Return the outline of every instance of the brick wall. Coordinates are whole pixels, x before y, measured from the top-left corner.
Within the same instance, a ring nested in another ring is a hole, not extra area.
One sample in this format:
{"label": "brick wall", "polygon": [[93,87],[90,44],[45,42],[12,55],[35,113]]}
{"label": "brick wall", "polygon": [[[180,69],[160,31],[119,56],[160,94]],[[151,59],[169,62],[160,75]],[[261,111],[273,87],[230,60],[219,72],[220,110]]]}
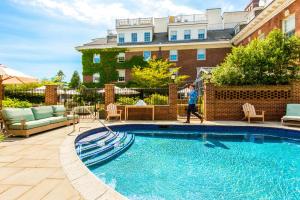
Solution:
{"label": "brick wall", "polygon": [[242,105],[245,103],[250,103],[255,106],[255,110],[263,110],[267,113],[265,113],[266,120],[273,121],[279,121],[281,117],[285,115],[286,108],[286,104],[291,103],[300,103],[300,83],[295,81],[292,85],[278,86],[242,86],[222,87],[218,87],[213,85],[209,83],[205,84],[204,103],[204,112],[206,120],[241,120],[244,116],[242,109]]}
{"label": "brick wall", "polygon": [[243,40],[240,44],[245,45],[249,43],[249,39],[250,37],[250,41],[258,37],[259,36],[258,32],[260,31],[260,32],[265,34],[265,36],[267,36],[269,32],[276,28],[281,29],[282,29],[282,20],[286,18],[285,13],[288,10],[290,14],[291,14],[295,13],[296,19],[296,35],[300,36],[300,0],[297,0],[289,6],[274,17],[267,22],[262,26],[259,28],[249,36]]}
{"label": "brick wall", "polygon": [[[197,60],[197,49],[178,50],[178,60],[177,62],[173,62],[175,67],[176,66],[181,67],[180,72],[179,70],[179,75],[188,75],[189,77],[188,81],[193,81],[196,79],[197,67],[214,67],[221,63],[223,61],[227,54],[231,52],[231,48],[210,48],[206,49],[206,60],[201,61]],[[130,59],[134,56],[143,56],[143,52],[127,52],[126,55],[126,59]],[[163,59],[169,59],[169,51],[162,51],[162,55]],[[153,56],[157,58],[160,52],[156,51],[152,51],[151,53],[153,58]]]}
{"label": "brick wall", "polygon": [[45,104],[48,105],[53,105],[57,104],[58,101],[57,88],[59,86],[55,85],[46,85],[45,94]]}

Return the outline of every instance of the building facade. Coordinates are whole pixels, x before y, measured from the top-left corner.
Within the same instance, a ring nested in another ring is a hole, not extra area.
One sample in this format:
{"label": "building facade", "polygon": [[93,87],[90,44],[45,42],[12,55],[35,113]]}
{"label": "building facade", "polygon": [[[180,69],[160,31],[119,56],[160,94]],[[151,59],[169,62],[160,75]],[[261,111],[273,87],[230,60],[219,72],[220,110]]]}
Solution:
{"label": "building facade", "polygon": [[[221,9],[208,9],[202,14],[173,16],[158,18],[117,19],[115,27],[116,31],[108,33],[107,37],[103,38],[95,39],[91,42],[75,48],[80,51],[89,50],[106,50],[118,48],[126,50],[118,54],[115,59],[119,62],[123,62],[137,56],[143,57],[145,61],[153,57],[167,59],[177,67],[181,67],[179,71],[179,75],[189,75],[188,83],[196,80],[203,69],[207,70],[220,64],[231,50],[232,46],[239,45],[245,45],[255,38],[259,38],[263,39],[272,29],[277,28],[282,29],[286,34],[291,35],[295,34],[300,35],[300,0],[252,0],[246,7],[244,11],[230,12],[222,12]],[[131,68],[116,68],[118,75],[117,82],[128,82],[131,78]],[[102,75],[98,73],[83,73],[83,79],[85,83],[97,82]],[[95,53],[93,59],[94,63],[101,62],[101,53]],[[85,67],[94,67],[92,66],[82,66]]]}

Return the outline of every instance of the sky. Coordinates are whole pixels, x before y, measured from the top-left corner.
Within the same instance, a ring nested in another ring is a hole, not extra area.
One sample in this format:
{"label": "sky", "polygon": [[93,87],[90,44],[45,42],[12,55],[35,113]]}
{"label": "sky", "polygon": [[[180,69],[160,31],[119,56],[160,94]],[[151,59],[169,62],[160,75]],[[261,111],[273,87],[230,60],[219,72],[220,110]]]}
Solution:
{"label": "sky", "polygon": [[230,11],[243,10],[246,5],[251,0],[159,0],[155,1],[143,0],[0,0],[0,63],[28,74],[41,79],[54,77],[58,70],[62,70],[66,75],[67,82],[71,77],[73,72],[76,70],[82,73],[81,54],[75,50],[75,47],[88,42],[92,39],[106,36],[107,29],[114,29],[115,19],[142,17],[162,17],[171,15],[186,14],[195,14],[204,12],[208,8],[222,8],[223,11]]}

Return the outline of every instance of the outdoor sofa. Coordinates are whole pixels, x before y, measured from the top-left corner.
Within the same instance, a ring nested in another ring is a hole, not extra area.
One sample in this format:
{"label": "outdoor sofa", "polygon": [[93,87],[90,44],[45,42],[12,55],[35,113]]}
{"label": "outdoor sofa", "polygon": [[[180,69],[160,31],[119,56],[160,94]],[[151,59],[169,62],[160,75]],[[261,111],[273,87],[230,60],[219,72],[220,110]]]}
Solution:
{"label": "outdoor sofa", "polygon": [[287,104],[286,113],[286,115],[282,117],[281,122],[282,125],[286,125],[299,126],[300,124],[300,104]]}
{"label": "outdoor sofa", "polygon": [[55,105],[53,106],[44,106],[28,108],[6,108],[1,111],[2,116],[6,130],[8,135],[19,136],[24,136],[28,137],[29,135],[45,131],[64,126],[67,126],[80,121],[78,115],[67,115],[65,107],[62,105]]}

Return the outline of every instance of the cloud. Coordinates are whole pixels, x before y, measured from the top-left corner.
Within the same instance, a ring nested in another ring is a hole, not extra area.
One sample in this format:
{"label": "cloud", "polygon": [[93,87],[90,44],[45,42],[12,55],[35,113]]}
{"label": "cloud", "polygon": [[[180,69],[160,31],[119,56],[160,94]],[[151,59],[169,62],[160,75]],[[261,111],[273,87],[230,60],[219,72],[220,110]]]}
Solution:
{"label": "cloud", "polygon": [[198,13],[201,13],[201,11],[187,6],[185,5],[181,5],[170,0],[151,1],[147,0],[131,0],[114,2],[113,0],[111,1],[87,0],[69,0],[65,1],[55,0],[29,0],[25,1],[21,0],[10,0],[18,5],[29,6],[36,8],[41,9],[52,15],[68,17],[78,21],[94,25],[99,24],[106,25],[112,27],[114,23],[115,18],[123,18],[146,17],[152,16],[157,17],[165,16],[170,15]]}

